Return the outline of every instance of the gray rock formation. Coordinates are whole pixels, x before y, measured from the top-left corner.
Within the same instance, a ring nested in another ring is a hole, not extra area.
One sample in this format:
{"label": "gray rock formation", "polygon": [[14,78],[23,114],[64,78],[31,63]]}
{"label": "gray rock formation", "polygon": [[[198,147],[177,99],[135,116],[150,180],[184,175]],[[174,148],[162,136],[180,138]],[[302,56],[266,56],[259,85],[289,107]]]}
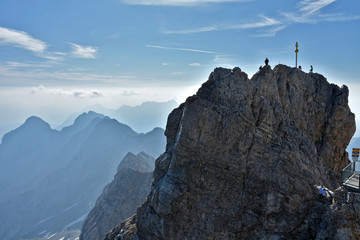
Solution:
{"label": "gray rock formation", "polygon": [[[341,220],[336,226],[329,221],[322,220],[338,202],[332,204],[319,201],[315,184],[324,185],[333,191],[340,186],[339,174],[348,161],[348,155],[345,149],[355,131],[355,119],[348,106],[348,88],[331,84],[320,74],[307,74],[298,69],[278,64],[273,70],[267,65],[249,80],[246,74],[238,68],[230,69],[217,68],[194,96],[190,97],[169,115],[166,131],[167,141],[166,152],[157,159],[154,174],[154,182],[146,202],[137,210],[137,214],[123,222],[105,237],[111,239],[314,239],[319,238],[332,228],[338,235],[331,234],[330,238],[338,239],[343,232],[351,240],[359,237],[353,228],[359,228],[358,220],[349,218],[345,224],[350,229],[340,228]],[[332,212],[344,219],[338,209]]]}
{"label": "gray rock formation", "polygon": [[136,209],[145,201],[146,197],[150,191],[151,184],[153,179],[152,174],[155,163],[155,159],[143,152],[136,155],[129,153],[126,155],[119,165],[118,169],[113,181],[105,187],[102,193],[97,200],[95,206],[88,215],[82,227],[80,236],[80,240],[96,240],[103,239],[108,232],[120,222],[135,214]]}

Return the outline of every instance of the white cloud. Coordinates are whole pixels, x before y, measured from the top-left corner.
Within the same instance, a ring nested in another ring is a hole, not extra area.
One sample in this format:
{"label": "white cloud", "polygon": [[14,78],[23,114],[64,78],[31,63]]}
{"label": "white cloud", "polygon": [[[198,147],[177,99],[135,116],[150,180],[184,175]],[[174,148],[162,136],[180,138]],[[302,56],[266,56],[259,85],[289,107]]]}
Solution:
{"label": "white cloud", "polygon": [[360,19],[360,16],[356,16],[346,15],[342,13],[339,13],[335,14],[320,14],[319,17],[325,21],[351,21]]}
{"label": "white cloud", "polygon": [[95,54],[97,53],[97,49],[96,47],[88,46],[83,46],[73,43],[69,43],[72,45],[73,49],[72,54],[75,58],[79,58],[92,59],[96,58]]}
{"label": "white cloud", "polygon": [[330,4],[337,0],[302,0],[297,6],[298,11],[294,12],[282,13],[282,15],[286,18],[288,22],[303,23],[315,23],[325,21],[347,21],[356,20],[360,18],[360,16],[346,16],[342,13],[328,14],[320,14],[320,10],[321,10]]}
{"label": "white cloud", "polygon": [[5,66],[9,68],[45,68],[52,67],[52,65],[48,63],[25,63],[13,61],[8,61],[10,62],[5,62]]}
{"label": "white cloud", "polygon": [[192,29],[178,30],[164,30],[163,33],[168,34],[188,34],[206,32],[215,31],[234,30],[249,29],[264,28],[279,25],[283,23],[280,21],[266,16],[260,15],[256,21],[245,23],[238,24],[218,25],[214,25],[197,28]]}
{"label": "white cloud", "polygon": [[30,93],[36,95],[34,94],[39,94],[43,93],[51,95],[67,95],[72,94],[68,92],[63,90],[64,89],[54,88],[46,88],[45,86],[41,85],[37,86],[39,87],[33,87]]}
{"label": "white cloud", "polygon": [[211,51],[199,50],[195,49],[179,48],[168,47],[162,46],[150,45],[146,45],[146,47],[162,49],[171,50],[185,51],[194,52],[210,54],[215,54],[216,52]]}
{"label": "white cloud", "polygon": [[138,93],[133,90],[124,90],[121,95],[124,96],[128,97],[135,96],[139,95],[139,93]]}
{"label": "white cloud", "polygon": [[138,5],[158,5],[177,6],[191,6],[209,3],[217,3],[236,2],[244,2],[253,1],[251,0],[123,0],[121,1],[127,4]]}
{"label": "white cloud", "polygon": [[97,90],[85,91],[87,90],[75,90],[72,95],[75,97],[82,98],[98,98],[103,96],[102,92]]}
{"label": "white cloud", "polygon": [[247,29],[260,28],[272,26],[278,25],[283,23],[275,19],[261,15],[258,21],[255,21],[251,23],[247,23],[235,25],[230,25],[225,28],[225,30],[230,29],[230,30],[237,29]]}
{"label": "white cloud", "polygon": [[321,9],[332,3],[336,1],[337,0],[302,0],[298,5],[299,10],[305,15],[311,15],[316,13]]}
{"label": "white cloud", "polygon": [[260,15],[256,20],[246,23],[232,24],[212,24],[212,25],[186,29],[176,30],[162,30],[161,32],[165,34],[190,34],[206,32],[217,31],[252,29],[257,29],[259,33],[251,35],[255,37],[273,37],[280,31],[284,29],[293,23],[315,23],[323,21],[348,21],[360,19],[360,16],[348,16],[342,13],[328,14],[320,14],[321,10],[337,0],[301,0],[296,6],[294,12],[279,13],[281,15],[275,18]]}
{"label": "white cloud", "polygon": [[216,55],[214,59],[213,60],[214,63],[219,64],[226,64],[233,61],[232,57],[231,59],[230,56],[226,55]]}
{"label": "white cloud", "polygon": [[[31,67],[30,65],[25,67],[26,64],[14,62],[6,62],[4,63],[0,61],[0,86],[13,85],[24,85],[28,86],[39,85],[66,85],[70,83],[83,86],[88,85],[96,85],[94,84],[117,86],[127,86],[141,85],[141,86],[150,84],[156,79],[149,77],[137,76],[136,73],[129,73],[129,75],[107,74],[92,73],[87,69],[76,68],[64,70],[65,71],[41,68],[36,68],[36,66]],[[53,64],[50,61],[49,64]]]}
{"label": "white cloud", "polygon": [[30,93],[34,95],[43,94],[61,96],[70,96],[78,98],[98,98],[103,96],[102,92],[98,90],[81,90],[77,89],[73,90],[65,90],[61,88],[48,88],[42,85],[41,85],[37,87],[33,87]]}
{"label": "white cloud", "polygon": [[171,75],[178,76],[182,75],[185,73],[183,72],[172,72]]}
{"label": "white cloud", "polygon": [[189,66],[198,67],[203,66],[199,63],[190,63]]}
{"label": "white cloud", "polygon": [[217,26],[213,25],[211,26],[209,26],[197,28],[192,29],[178,30],[163,30],[162,32],[166,34],[186,34],[197,33],[206,32],[215,31],[219,30]]}
{"label": "white cloud", "polygon": [[46,43],[40,40],[34,38],[25,32],[6,28],[0,27],[0,44],[6,45],[10,45],[22,48],[33,52],[37,54],[41,54],[45,51],[47,47]]}
{"label": "white cloud", "polygon": [[44,58],[51,60],[59,60],[63,58],[58,55],[66,55],[65,53],[59,52],[47,52],[46,50],[48,46],[45,42],[35,38],[31,36],[27,33],[22,31],[0,27],[0,44],[3,45],[7,45],[16,47],[24,49],[32,52],[38,56]]}
{"label": "white cloud", "polygon": [[56,55],[66,56],[67,54],[68,53],[60,52],[51,52]]}
{"label": "white cloud", "polygon": [[278,26],[273,28],[267,29],[261,33],[253,35],[256,37],[273,37],[277,34],[276,33],[286,28],[286,26],[284,25],[280,26]]}
{"label": "white cloud", "polygon": [[320,14],[306,15],[295,13],[282,13],[282,15],[286,18],[289,23],[308,23],[329,22],[338,22],[351,21],[360,19],[360,16],[346,15],[342,13],[328,14]]}

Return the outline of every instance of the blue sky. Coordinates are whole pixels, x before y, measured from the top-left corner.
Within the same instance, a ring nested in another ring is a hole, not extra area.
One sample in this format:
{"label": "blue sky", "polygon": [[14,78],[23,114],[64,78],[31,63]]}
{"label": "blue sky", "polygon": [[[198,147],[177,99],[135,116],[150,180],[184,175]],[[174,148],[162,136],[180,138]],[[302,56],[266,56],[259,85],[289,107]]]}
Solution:
{"label": "blue sky", "polygon": [[137,105],[144,101],[165,101],[174,99],[180,103],[189,95],[194,93],[214,68],[219,66],[232,68],[238,66],[250,76],[256,72],[267,56],[270,60],[270,65],[274,66],[280,63],[295,66],[295,42],[299,42],[298,64],[306,71],[313,65],[314,71],[322,74],[332,83],[349,85],[350,91],[350,104],[353,111],[360,114],[360,109],[357,105],[357,93],[360,89],[360,60],[360,1],[356,0],[196,0],[66,0],[60,1],[38,0],[2,1],[0,3],[0,98],[1,126],[22,122],[30,115],[37,115],[54,125],[59,124],[69,115],[97,103],[109,108],[116,108],[124,104]]}

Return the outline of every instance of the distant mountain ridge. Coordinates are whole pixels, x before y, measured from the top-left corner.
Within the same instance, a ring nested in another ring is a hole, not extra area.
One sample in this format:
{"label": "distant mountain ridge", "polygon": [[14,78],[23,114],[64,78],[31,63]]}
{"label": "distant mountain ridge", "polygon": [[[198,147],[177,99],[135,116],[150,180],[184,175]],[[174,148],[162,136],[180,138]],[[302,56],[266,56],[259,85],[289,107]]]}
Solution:
{"label": "distant mountain ridge", "polygon": [[[157,102],[153,101],[149,102],[144,102],[140,105],[134,106],[123,105],[118,108],[114,109],[105,108],[99,104],[92,105],[83,109],[82,111],[71,114],[64,122],[59,125],[58,124],[54,126],[53,123],[49,123],[55,129],[60,131],[64,128],[72,125],[74,121],[82,112],[86,112],[93,111],[115,119],[131,127],[135,131],[139,133],[145,133],[150,131],[156,127],[166,128],[166,120],[168,115],[172,110],[178,106],[177,102],[173,100],[163,102]],[[19,120],[19,118],[16,122],[2,123],[0,125],[0,143],[3,136],[10,131],[15,128],[22,124],[23,119]]]}
{"label": "distant mountain ridge", "polygon": [[[144,102],[141,104],[136,106],[132,106],[124,105],[114,110],[106,108],[100,105],[91,106],[87,108],[97,112],[102,113],[123,123],[131,127],[135,132],[143,133],[151,131],[153,128],[158,127],[165,128],[168,114],[175,108],[179,105],[177,102],[173,100],[165,102]],[[73,114],[62,124],[55,128],[60,130],[65,127],[71,124],[77,115]]]}
{"label": "distant mountain ridge", "polygon": [[144,151],[154,158],[159,156],[165,148],[165,142],[164,129],[156,128],[145,134],[140,134],[134,131],[128,126],[106,116],[91,111],[82,114],[77,117],[72,125],[64,128],[60,131],[52,129],[48,123],[35,116],[28,118],[23,125],[4,135],[0,148],[0,223],[0,235],[3,240],[11,240],[23,237],[30,238],[37,238],[63,230],[79,229],[103,188],[113,177],[121,159],[129,152],[138,153]]}
{"label": "distant mountain ridge", "polygon": [[133,127],[135,131],[142,132],[147,132],[151,129],[156,126],[165,128],[168,115],[172,110],[178,106],[178,105],[174,100],[166,102],[145,102],[138,106],[132,107],[124,105],[113,112],[110,116],[115,118],[121,122]]}

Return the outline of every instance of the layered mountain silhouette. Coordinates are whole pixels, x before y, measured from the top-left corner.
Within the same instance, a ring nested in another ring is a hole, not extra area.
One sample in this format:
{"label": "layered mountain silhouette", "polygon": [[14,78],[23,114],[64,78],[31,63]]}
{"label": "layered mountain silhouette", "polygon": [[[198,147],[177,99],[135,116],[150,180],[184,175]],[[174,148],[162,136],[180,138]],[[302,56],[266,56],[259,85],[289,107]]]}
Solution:
{"label": "layered mountain silhouette", "polygon": [[[153,128],[158,127],[165,128],[168,114],[175,108],[179,105],[173,100],[165,102],[145,102],[141,104],[136,106],[132,106],[124,105],[114,110],[106,108],[98,104],[89,107],[97,112],[105,114],[105,115],[115,119],[122,123],[127,125],[131,127],[135,132],[143,133],[151,131]],[[66,126],[71,125],[74,120],[79,114],[73,114],[60,125],[55,129],[61,129]]]}
{"label": "layered mountain silhouette", "polygon": [[59,131],[52,129],[49,124],[37,117],[29,117],[25,123],[18,128],[4,135],[0,148],[0,233],[1,239],[13,239],[39,237],[69,229],[80,228],[86,217],[105,185],[111,181],[120,162],[128,152],[138,153],[143,151],[156,158],[164,151],[165,145],[164,129],[156,128],[145,134],[139,134],[126,125],[103,115],[93,112],[89,112],[80,115],[71,126],[66,127]]}

